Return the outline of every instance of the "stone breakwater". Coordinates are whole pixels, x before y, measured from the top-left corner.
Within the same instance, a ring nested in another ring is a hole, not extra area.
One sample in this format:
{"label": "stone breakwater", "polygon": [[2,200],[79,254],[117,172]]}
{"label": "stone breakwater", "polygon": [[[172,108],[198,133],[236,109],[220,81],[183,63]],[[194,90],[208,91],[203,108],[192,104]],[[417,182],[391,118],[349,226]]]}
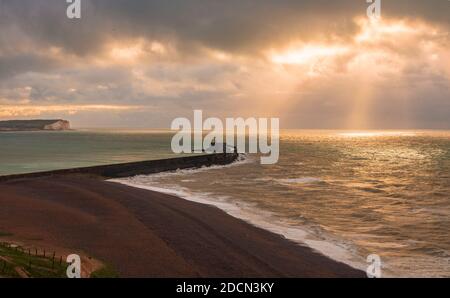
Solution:
{"label": "stone breakwater", "polygon": [[18,179],[22,179],[42,177],[53,176],[78,174],[98,176],[103,179],[120,178],[138,175],[144,175],[170,171],[174,171],[180,169],[197,168],[205,166],[220,165],[224,165],[232,163],[238,159],[239,155],[234,153],[232,154],[216,154],[200,155],[176,158],[127,163],[88,167],[67,169],[58,170],[52,171],[13,175],[4,176],[0,176],[0,182],[8,181]]}

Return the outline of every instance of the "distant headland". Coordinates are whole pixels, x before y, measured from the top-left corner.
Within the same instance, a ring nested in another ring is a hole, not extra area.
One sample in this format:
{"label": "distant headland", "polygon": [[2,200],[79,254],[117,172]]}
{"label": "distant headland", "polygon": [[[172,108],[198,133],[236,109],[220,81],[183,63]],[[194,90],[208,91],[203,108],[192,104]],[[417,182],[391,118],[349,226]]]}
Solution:
{"label": "distant headland", "polygon": [[54,120],[18,120],[0,121],[0,132],[11,131],[59,131],[70,130],[70,125],[69,121],[60,119]]}

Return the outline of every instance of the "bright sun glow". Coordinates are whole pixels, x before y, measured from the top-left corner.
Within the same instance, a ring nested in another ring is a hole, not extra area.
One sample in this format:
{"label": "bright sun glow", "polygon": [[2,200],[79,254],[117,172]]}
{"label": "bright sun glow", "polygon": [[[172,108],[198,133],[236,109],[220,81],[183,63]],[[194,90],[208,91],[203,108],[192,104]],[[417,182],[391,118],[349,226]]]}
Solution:
{"label": "bright sun glow", "polygon": [[119,60],[132,60],[138,57],[142,52],[142,50],[140,46],[136,45],[137,46],[123,47],[116,47],[112,49],[111,54],[112,57]]}
{"label": "bright sun glow", "polygon": [[167,49],[165,45],[159,42],[155,41],[148,42],[142,39],[138,39],[133,41],[125,41],[112,43],[109,48],[110,49],[109,54],[111,58],[118,61],[131,62],[135,61],[140,58],[151,55],[164,55],[167,53]]}
{"label": "bright sun glow", "polygon": [[417,23],[411,24],[405,21],[400,20],[398,21],[382,21],[374,22],[363,18],[355,21],[360,26],[361,30],[360,33],[355,36],[355,41],[360,42],[375,42],[381,39],[410,37],[416,35],[432,32],[432,28],[421,23]]}
{"label": "bright sun glow", "polygon": [[332,57],[346,53],[348,48],[336,46],[325,46],[309,45],[301,48],[293,48],[281,53],[274,54],[271,56],[271,60],[276,63],[281,64],[305,64],[310,63],[322,58]]}
{"label": "bright sun glow", "polygon": [[352,138],[365,138],[374,137],[393,136],[410,136],[415,135],[415,134],[411,132],[393,131],[380,131],[372,132],[368,131],[364,131],[362,132],[353,132],[339,133],[340,137],[341,136]]}

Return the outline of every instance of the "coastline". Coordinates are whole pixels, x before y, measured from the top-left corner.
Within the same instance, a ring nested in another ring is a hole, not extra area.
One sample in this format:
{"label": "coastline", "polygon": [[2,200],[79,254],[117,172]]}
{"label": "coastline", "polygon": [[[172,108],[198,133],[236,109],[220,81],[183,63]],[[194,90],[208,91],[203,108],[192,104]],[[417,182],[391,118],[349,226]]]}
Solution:
{"label": "coastline", "polygon": [[191,201],[175,196],[103,180],[106,178],[87,173],[65,173],[61,175],[35,175],[0,181],[0,203],[5,207],[0,209],[0,230],[11,235],[3,239],[47,247],[62,248],[67,251],[82,252],[115,268],[121,277],[365,277],[365,273],[291,241],[282,236],[254,226],[244,221],[229,215],[216,207]]}
{"label": "coastline", "polygon": [[235,161],[239,158],[239,154],[230,154],[207,154],[184,157],[134,162],[103,165],[87,167],[64,169],[40,172],[35,172],[23,174],[4,175],[0,177],[0,182],[4,182],[13,180],[45,177],[71,175],[90,175],[99,179],[123,178],[138,175],[144,175],[172,171],[182,169],[196,168],[215,165],[226,165]]}
{"label": "coastline", "polygon": [[280,236],[298,245],[310,248],[313,251],[337,262],[345,264],[355,269],[364,271],[366,266],[365,259],[353,253],[352,247],[336,238],[330,238],[335,235],[321,236],[325,238],[318,238],[306,227],[294,227],[289,224],[282,221],[275,215],[269,211],[252,206],[216,198],[211,196],[211,194],[197,193],[193,193],[188,190],[174,188],[149,186],[131,182],[131,183],[124,179],[111,179],[110,182],[118,183],[135,188],[152,191],[177,197],[189,201],[217,208],[230,216],[243,221],[248,224]]}

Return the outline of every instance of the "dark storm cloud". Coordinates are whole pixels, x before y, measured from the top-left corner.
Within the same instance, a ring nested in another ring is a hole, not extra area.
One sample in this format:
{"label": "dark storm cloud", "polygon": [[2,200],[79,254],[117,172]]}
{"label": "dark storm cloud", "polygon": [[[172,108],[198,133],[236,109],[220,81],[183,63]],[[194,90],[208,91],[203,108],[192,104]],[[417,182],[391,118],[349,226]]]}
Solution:
{"label": "dark storm cloud", "polygon": [[[68,20],[65,15],[66,3],[62,0],[0,0],[1,4],[3,23],[18,26],[39,44],[46,45],[60,46],[79,55],[86,55],[101,48],[104,41],[110,38],[120,38],[137,36],[161,40],[173,40],[181,48],[195,49],[198,45],[229,51],[254,51],[271,43],[276,44],[281,41],[296,38],[307,39],[312,36],[327,38],[344,38],[356,30],[352,18],[357,15],[364,15],[368,4],[363,0],[342,0],[338,1],[320,0],[225,0],[154,0],[150,1],[138,0],[82,0],[82,21]],[[434,22],[449,24],[449,2],[444,0],[397,0],[393,1],[383,0],[383,15],[390,16],[419,17]]]}
{"label": "dark storm cloud", "polygon": [[0,80],[12,77],[16,75],[25,71],[37,71],[35,72],[47,71],[50,69],[57,67],[58,63],[51,58],[39,56],[31,54],[19,54],[6,57],[0,56]]}
{"label": "dark storm cloud", "polygon": [[[364,15],[368,4],[364,1],[350,0],[331,1],[325,0],[229,0],[225,1],[219,0],[82,0],[82,20],[71,20],[66,17],[66,0],[0,0],[1,27],[0,32],[0,54],[7,49],[11,50],[20,40],[12,34],[19,32],[30,41],[25,58],[14,63],[18,58],[15,53],[2,53],[0,76],[13,75],[20,71],[37,69],[42,70],[47,64],[50,68],[54,63],[51,59],[32,55],[41,48],[58,47],[78,56],[92,56],[102,49],[108,40],[122,40],[128,38],[142,37],[146,39],[171,42],[182,53],[189,55],[201,55],[197,50],[201,47],[247,55],[258,56],[261,50],[290,40],[329,39],[345,39],[352,36],[357,28],[352,19],[358,15]],[[408,17],[417,17],[449,25],[450,2],[443,0],[402,0],[388,1],[383,2],[383,14]]]}

